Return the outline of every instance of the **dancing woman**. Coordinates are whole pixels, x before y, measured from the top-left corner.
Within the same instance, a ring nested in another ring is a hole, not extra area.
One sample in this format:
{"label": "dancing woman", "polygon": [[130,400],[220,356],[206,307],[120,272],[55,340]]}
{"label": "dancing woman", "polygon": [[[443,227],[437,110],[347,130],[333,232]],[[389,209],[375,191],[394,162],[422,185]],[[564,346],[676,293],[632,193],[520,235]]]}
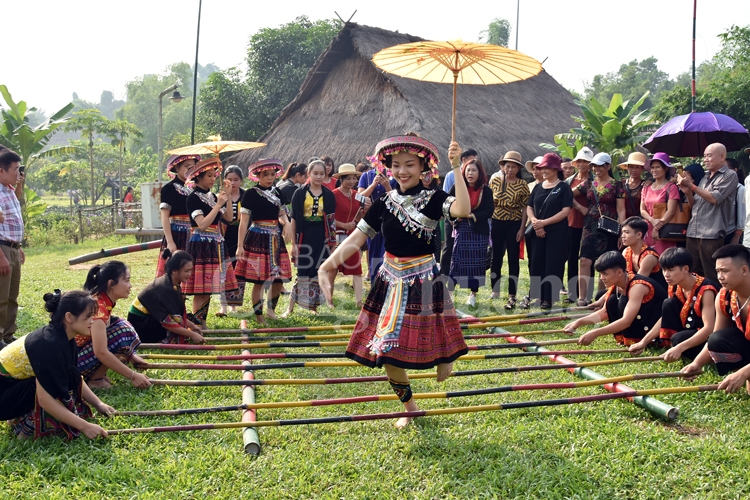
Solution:
{"label": "dancing woman", "polygon": [[252,294],[252,304],[258,323],[264,324],[262,293],[264,289],[271,289],[268,293],[268,318],[275,319],[275,309],[282,290],[283,283],[291,280],[291,266],[282,235],[281,223],[284,228],[284,238],[292,242],[293,234],[284,207],[287,201],[284,195],[274,186],[274,182],[283,169],[283,165],[279,160],[264,160],[257,162],[249,167],[249,177],[259,183],[246,191],[242,201],[241,218],[239,229],[239,239],[242,243],[236,249],[237,263],[236,273],[240,281],[253,283]]}
{"label": "dancing woman", "polygon": [[[376,277],[358,319],[346,352],[347,357],[369,367],[384,367],[392,387],[408,412],[418,410],[405,369],[427,369],[437,366],[437,381],[443,381],[450,375],[454,361],[468,351],[452,302],[443,281],[439,279],[431,239],[434,230],[442,217],[468,217],[471,211],[469,196],[463,177],[456,174],[456,198],[440,190],[425,190],[420,178],[439,162],[436,148],[428,140],[408,135],[389,138],[377,144],[373,161],[390,169],[399,187],[376,201],[356,229],[321,267],[319,273],[322,288],[329,302],[331,274],[370,237],[380,230],[385,237],[385,260]],[[448,155],[454,169],[458,169],[461,150],[456,142],[450,144]],[[398,419],[395,426],[402,428],[409,424],[412,418]]]}

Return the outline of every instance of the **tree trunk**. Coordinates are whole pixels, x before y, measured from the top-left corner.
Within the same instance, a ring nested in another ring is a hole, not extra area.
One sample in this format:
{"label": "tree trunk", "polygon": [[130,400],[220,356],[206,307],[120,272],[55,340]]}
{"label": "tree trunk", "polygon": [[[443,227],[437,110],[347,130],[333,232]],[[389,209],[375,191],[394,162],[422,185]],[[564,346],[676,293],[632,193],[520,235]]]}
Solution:
{"label": "tree trunk", "polygon": [[94,206],[96,202],[96,193],[94,175],[93,145],[93,133],[90,133],[89,136],[90,141],[89,142],[89,149],[91,181],[91,196],[92,206]]}

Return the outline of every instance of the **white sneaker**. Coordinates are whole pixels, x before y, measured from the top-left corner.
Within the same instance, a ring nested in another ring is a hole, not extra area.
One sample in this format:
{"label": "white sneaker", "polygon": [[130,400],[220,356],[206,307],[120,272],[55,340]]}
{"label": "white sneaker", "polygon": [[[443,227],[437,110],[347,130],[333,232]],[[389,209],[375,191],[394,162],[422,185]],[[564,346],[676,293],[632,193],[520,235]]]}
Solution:
{"label": "white sneaker", "polygon": [[476,305],[476,296],[474,295],[470,295],[467,300],[466,303],[466,305],[473,307],[477,306]]}

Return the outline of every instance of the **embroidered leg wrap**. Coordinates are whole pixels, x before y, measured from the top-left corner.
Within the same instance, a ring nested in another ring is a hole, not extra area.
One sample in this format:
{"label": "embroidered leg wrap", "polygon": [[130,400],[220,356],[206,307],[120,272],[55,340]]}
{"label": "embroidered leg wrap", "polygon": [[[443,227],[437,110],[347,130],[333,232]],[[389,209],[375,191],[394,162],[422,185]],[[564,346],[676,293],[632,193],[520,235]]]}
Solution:
{"label": "embroidered leg wrap", "polygon": [[279,300],[280,295],[277,295],[276,297],[269,299],[267,303],[267,307],[271,310],[275,311],[276,308]]}
{"label": "embroidered leg wrap", "polygon": [[262,298],[261,300],[254,304],[253,305],[253,309],[255,316],[259,316],[263,314],[263,303]]}
{"label": "embroidered leg wrap", "polygon": [[193,313],[193,318],[194,318],[193,322],[197,325],[205,325],[207,315],[209,309],[210,301],[208,301],[200,307],[197,311]]}
{"label": "embroidered leg wrap", "polygon": [[403,403],[407,403],[412,400],[412,392],[410,383],[402,383],[389,379],[389,382],[393,390],[399,399]]}

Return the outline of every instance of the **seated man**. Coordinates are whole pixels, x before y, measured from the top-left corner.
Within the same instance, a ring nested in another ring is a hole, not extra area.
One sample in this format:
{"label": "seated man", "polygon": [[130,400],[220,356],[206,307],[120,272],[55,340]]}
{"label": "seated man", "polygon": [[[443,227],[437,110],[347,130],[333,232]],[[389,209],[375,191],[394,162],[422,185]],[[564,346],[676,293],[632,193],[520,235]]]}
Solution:
{"label": "seated man", "polygon": [[623,252],[627,265],[627,272],[633,274],[637,274],[648,277],[655,281],[666,291],[667,287],[659,262],[659,255],[657,251],[644,242],[644,235],[646,235],[648,230],[648,223],[640,217],[635,216],[626,219],[622,226],[621,233],[621,240],[624,248]]}
{"label": "seated man", "polygon": [[702,367],[713,360],[720,375],[735,371],[722,381],[718,388],[729,393],[734,392],[744,385],[750,394],[750,315],[747,310],[750,300],[750,250],[740,244],[730,244],[718,249],[711,257],[715,260],[718,279],[723,286],[715,301],[716,317],[714,331],[709,337],[705,346],[695,360],[681,370],[689,379],[701,373]]}
{"label": "seated man", "polygon": [[658,260],[668,286],[668,299],[662,304],[662,317],[642,340],[628,348],[632,354],[638,355],[653,341],[658,338],[657,342],[671,348],[663,355],[666,362],[675,362],[683,356],[693,361],[698,356],[714,328],[716,313],[714,304],[720,286],[708,279],[690,272],[693,262],[692,255],[684,248],[675,247],[666,249]]}
{"label": "seated man", "polygon": [[603,307],[588,316],[578,319],[565,326],[564,331],[572,334],[579,326],[596,324],[602,321],[609,320],[609,325],[593,329],[580,337],[578,343],[582,345],[590,345],[597,337],[613,334],[617,342],[629,346],[638,342],[650,331],[661,315],[661,306],[666,298],[666,292],[650,278],[636,274],[627,273],[625,258],[618,251],[610,251],[605,253],[596,260],[594,266],[608,290],[605,294]]}

